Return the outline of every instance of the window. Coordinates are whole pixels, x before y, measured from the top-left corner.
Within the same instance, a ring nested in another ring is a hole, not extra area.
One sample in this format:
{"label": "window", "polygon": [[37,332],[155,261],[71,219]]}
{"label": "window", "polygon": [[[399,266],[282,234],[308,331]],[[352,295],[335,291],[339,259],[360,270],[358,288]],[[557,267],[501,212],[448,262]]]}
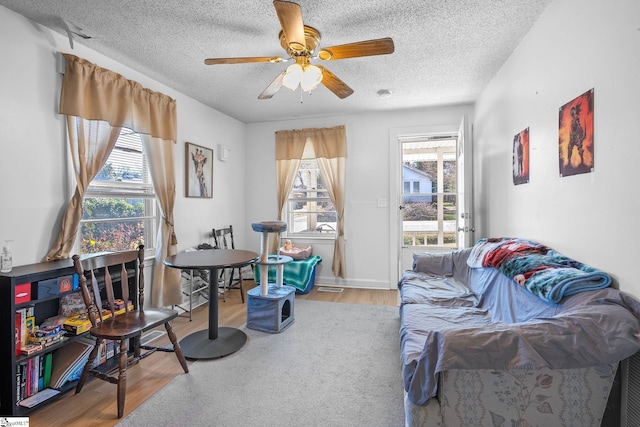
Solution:
{"label": "window", "polygon": [[416,193],[420,193],[420,181],[404,181],[403,190],[404,194]]}
{"label": "window", "polygon": [[337,223],[337,216],[335,208],[332,203],[315,159],[302,160],[296,175],[293,186],[288,198],[286,208],[288,228],[287,236],[321,236],[334,237]]}
{"label": "window", "polygon": [[145,244],[146,252],[154,252],[157,223],[157,208],[156,199],[143,152],[140,135],[129,129],[123,128],[114,148],[102,169],[89,185],[83,200],[83,215],[80,225],[80,252],[84,254],[112,250],[136,249],[139,244]]}

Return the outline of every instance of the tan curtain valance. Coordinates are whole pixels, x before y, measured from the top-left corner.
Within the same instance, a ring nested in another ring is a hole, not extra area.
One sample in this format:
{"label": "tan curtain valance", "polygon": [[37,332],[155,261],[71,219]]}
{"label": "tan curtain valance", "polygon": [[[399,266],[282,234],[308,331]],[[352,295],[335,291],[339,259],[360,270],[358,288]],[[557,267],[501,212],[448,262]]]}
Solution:
{"label": "tan curtain valance", "polygon": [[329,159],[336,158],[347,158],[345,139],[345,125],[328,128],[313,128],[294,130],[276,131],[276,160],[305,159],[305,146],[308,142],[314,146],[309,158],[324,158]]}
{"label": "tan curtain valance", "polygon": [[177,138],[177,120],[175,100],[168,96],[145,88],[138,83],[109,70],[100,67],[86,60],[70,54],[63,54],[66,61],[66,69],[63,79],[60,106],[60,113],[70,116],[82,117],[86,119],[106,121],[114,127],[126,127],[140,133],[175,142]]}

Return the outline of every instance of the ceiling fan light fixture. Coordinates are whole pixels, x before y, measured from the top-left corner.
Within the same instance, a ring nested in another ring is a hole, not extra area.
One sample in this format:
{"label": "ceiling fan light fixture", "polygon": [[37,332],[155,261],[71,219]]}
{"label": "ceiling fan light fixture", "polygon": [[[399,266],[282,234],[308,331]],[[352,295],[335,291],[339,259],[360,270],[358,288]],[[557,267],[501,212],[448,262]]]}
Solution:
{"label": "ceiling fan light fixture", "polygon": [[301,87],[303,91],[308,92],[316,88],[321,82],[323,77],[322,70],[318,67],[314,65],[307,65],[304,70],[300,83]]}
{"label": "ceiling fan light fixture", "polygon": [[284,86],[291,90],[295,90],[300,83],[303,75],[303,70],[300,64],[296,63],[289,66],[286,71],[282,82],[283,86]]}

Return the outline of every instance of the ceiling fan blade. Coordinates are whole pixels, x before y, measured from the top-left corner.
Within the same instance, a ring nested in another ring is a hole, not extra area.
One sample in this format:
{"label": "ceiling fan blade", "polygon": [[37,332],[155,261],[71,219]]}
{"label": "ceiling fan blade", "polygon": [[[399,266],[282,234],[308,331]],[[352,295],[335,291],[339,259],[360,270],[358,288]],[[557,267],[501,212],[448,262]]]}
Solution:
{"label": "ceiling fan blade", "polygon": [[274,0],[273,3],[286,40],[290,49],[298,52],[306,50],[306,45],[301,7],[295,3],[287,1]]}
{"label": "ceiling fan blade", "polygon": [[335,46],[324,48],[319,51],[318,57],[323,60],[334,60],[358,57],[380,55],[394,53],[394,44],[392,39],[388,37],[379,39],[357,42]]}
{"label": "ceiling fan blade", "polygon": [[267,62],[276,63],[284,60],[280,57],[239,57],[235,58],[209,58],[204,60],[205,65],[230,64],[254,63],[261,62]]}
{"label": "ceiling fan blade", "polygon": [[258,97],[258,99],[269,99],[273,97],[275,93],[277,93],[282,86],[283,79],[286,73],[287,72],[283,72],[278,75],[262,93]]}
{"label": "ceiling fan blade", "polygon": [[337,96],[342,99],[343,99],[353,94],[353,90],[330,71],[326,68],[319,65],[317,66],[322,69],[323,73],[323,77],[321,83],[325,86]]}

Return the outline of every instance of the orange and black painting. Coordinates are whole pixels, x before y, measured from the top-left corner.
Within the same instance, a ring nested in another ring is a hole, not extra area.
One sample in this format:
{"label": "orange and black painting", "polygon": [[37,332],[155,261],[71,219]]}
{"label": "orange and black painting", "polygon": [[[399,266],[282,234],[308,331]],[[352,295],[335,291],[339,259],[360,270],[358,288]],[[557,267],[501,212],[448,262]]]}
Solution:
{"label": "orange and black painting", "polygon": [[559,108],[559,170],[560,176],[568,176],[592,172],[594,167],[594,139],[593,135],[594,125],[594,89],[591,89]]}
{"label": "orange and black painting", "polygon": [[529,129],[528,127],[514,136],[513,145],[513,181],[514,185],[524,184],[529,182]]}

